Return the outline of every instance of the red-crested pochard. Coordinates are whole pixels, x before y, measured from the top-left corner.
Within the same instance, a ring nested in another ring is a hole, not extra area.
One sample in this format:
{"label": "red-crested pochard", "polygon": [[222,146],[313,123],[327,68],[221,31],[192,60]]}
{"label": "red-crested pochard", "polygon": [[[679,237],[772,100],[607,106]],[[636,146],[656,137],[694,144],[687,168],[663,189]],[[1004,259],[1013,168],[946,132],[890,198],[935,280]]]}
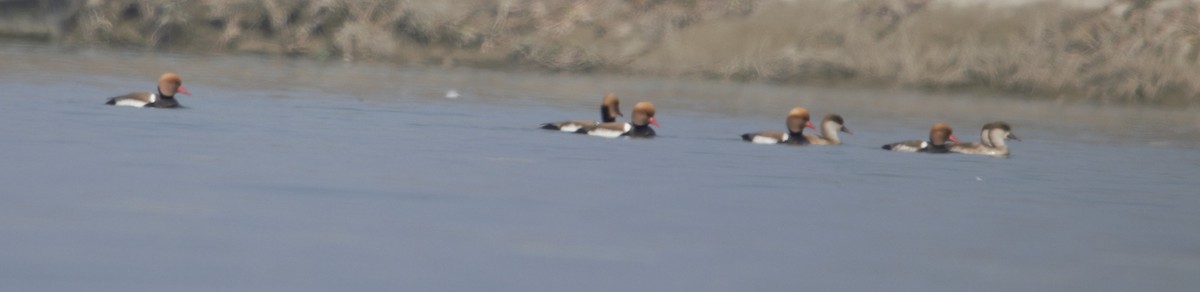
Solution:
{"label": "red-crested pochard", "polygon": [[985,124],[981,131],[981,143],[967,143],[955,144],[950,146],[950,151],[958,153],[993,156],[996,157],[1009,157],[1009,151],[1004,140],[1012,140],[1021,141],[1019,137],[1012,133],[1012,129],[1010,125],[1001,121]]}
{"label": "red-crested pochard", "polygon": [[929,141],[913,140],[900,142],[883,145],[882,149],[899,152],[914,152],[937,153],[951,153],[946,142],[950,141],[958,143],[958,139],[953,134],[951,127],[947,123],[938,122],[933,125],[930,131],[929,137]]}
{"label": "red-crested pochard", "polygon": [[823,118],[820,129],[821,131],[821,135],[811,134],[805,133],[804,136],[812,145],[837,145],[841,143],[838,132],[844,132],[853,136],[853,132],[844,125],[844,120],[840,115],[834,114],[828,114]]}
{"label": "red-crested pochard", "polygon": [[555,130],[566,132],[575,132],[583,128],[590,127],[594,127],[602,123],[608,123],[615,122],[617,117],[623,117],[619,107],[619,99],[615,93],[609,93],[604,96],[600,109],[602,121],[598,122],[594,120],[572,120],[553,123],[546,123],[541,126],[542,129]]}
{"label": "red-crested pochard", "polygon": [[190,96],[190,92],[182,86],[181,78],[176,73],[165,73],[159,79],[157,85],[157,93],[143,92],[136,92],[121,96],[110,98],[105,105],[141,107],[166,108],[176,108],[181,106],[175,98],[176,93],[181,93]]}
{"label": "red-crested pochard", "polygon": [[747,133],[742,135],[743,140],[758,144],[775,144],[806,145],[811,143],[802,132],[804,128],[817,129],[810,123],[810,114],[807,109],[800,107],[795,107],[789,111],[785,121],[788,132],[770,131],[765,131],[753,133]]}
{"label": "red-crested pochard", "polygon": [[640,102],[634,105],[629,123],[617,122],[602,123],[594,126],[581,128],[575,132],[580,133],[584,133],[590,135],[612,138],[624,136],[639,138],[648,138],[656,135],[655,131],[649,126],[652,125],[662,127],[654,118],[656,111],[654,105],[649,102]]}

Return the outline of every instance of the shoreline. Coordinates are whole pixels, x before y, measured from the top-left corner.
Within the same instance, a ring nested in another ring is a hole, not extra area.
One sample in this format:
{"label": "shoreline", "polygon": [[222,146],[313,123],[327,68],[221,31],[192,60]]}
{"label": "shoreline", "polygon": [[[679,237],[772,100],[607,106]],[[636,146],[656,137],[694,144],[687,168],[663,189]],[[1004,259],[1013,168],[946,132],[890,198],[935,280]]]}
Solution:
{"label": "shoreline", "polygon": [[1170,107],[1200,105],[1200,38],[1186,32],[1200,29],[1200,16],[1183,13],[1200,10],[1196,1],[1171,1],[1155,6],[1138,7],[1122,4],[1066,5],[1040,1],[1022,1],[1000,4],[898,0],[839,2],[807,1],[671,2],[599,0],[576,2],[497,1],[423,2],[413,5],[396,1],[223,1],[189,2],[130,0],[58,4],[54,1],[12,0],[1,3],[0,39],[20,39],[70,47],[140,48],[167,52],[251,54],[318,60],[377,61],[406,65],[581,73],[632,74],[642,76],[693,77],[724,81],[914,89],[936,92],[982,92],[1074,103],[1147,105]]}

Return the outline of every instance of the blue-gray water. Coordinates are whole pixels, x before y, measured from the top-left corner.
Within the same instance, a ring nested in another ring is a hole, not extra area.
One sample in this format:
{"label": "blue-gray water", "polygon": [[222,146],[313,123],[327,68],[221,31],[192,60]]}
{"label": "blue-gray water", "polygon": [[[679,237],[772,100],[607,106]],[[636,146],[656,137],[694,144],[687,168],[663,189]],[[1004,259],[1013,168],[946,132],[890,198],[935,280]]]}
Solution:
{"label": "blue-gray water", "polygon": [[[1194,291],[1200,288],[1199,116],[1193,110],[1103,108],[965,95],[933,95],[909,92],[776,86],[620,76],[554,76],[526,73],[404,68],[390,65],[327,63],[245,57],[75,51],[7,43],[0,50],[0,291],[298,291],[801,291],[805,290],[974,291]],[[626,108],[643,99],[657,103],[660,138],[650,140],[604,139],[535,129],[539,122],[592,117],[605,90],[619,93]],[[962,140],[976,140],[980,124],[1005,119],[1025,141],[1012,143],[1013,158],[891,153],[877,149],[882,143],[925,137],[932,122],[948,121]],[[800,104],[815,113],[841,112],[855,133],[840,147],[780,147],[746,144],[737,138],[742,132],[782,128],[784,112]],[[153,88],[154,78],[167,70],[180,72],[193,96],[180,96],[187,110],[161,110],[103,106],[106,97]],[[443,98],[450,88],[463,93],[459,99]]]}

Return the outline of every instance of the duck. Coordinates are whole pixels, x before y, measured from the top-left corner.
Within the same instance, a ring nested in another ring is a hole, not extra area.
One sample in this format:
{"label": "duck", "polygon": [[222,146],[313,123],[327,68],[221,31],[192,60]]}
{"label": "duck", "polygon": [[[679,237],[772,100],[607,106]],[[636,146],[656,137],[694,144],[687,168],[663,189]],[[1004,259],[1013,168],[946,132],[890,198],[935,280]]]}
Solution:
{"label": "duck", "polygon": [[608,122],[578,129],[576,133],[612,138],[620,137],[649,138],[656,136],[656,132],[649,125],[653,125],[657,127],[662,127],[655,119],[656,110],[653,104],[649,102],[640,102],[634,105],[631,113],[630,122]]}
{"label": "duck", "polygon": [[981,131],[981,143],[963,143],[951,145],[949,149],[953,152],[967,154],[991,156],[1004,158],[1009,156],[1009,151],[1004,141],[1009,140],[1021,141],[1021,139],[1012,133],[1012,128],[1007,122],[1000,121],[989,123],[984,125]]}
{"label": "duck", "polygon": [[546,123],[541,125],[541,129],[553,130],[557,130],[565,132],[575,132],[583,128],[594,127],[602,123],[609,123],[616,122],[616,117],[623,117],[619,105],[619,97],[614,93],[609,92],[604,96],[600,107],[601,121],[589,120],[571,120],[552,123]]}
{"label": "duck", "polygon": [[805,133],[804,135],[811,145],[837,145],[841,144],[838,132],[844,132],[853,136],[853,132],[849,128],[844,125],[844,120],[839,114],[828,114],[822,118],[820,131],[822,135],[811,134]]}
{"label": "duck", "polygon": [[958,139],[953,134],[952,128],[947,123],[939,122],[933,125],[930,130],[929,141],[916,140],[912,140],[893,143],[883,145],[881,149],[898,152],[917,152],[941,154],[944,153],[951,153],[947,141],[958,143]]}
{"label": "duck", "polygon": [[990,130],[995,126],[995,123],[988,123],[983,126],[981,130],[979,143],[971,142],[956,143],[950,146],[950,151],[958,153],[963,153],[975,151],[981,151],[977,149],[980,149],[991,147],[991,143],[989,141],[988,143]]}
{"label": "duck", "polygon": [[810,140],[804,135],[803,130],[805,128],[816,130],[816,127],[811,124],[809,111],[805,108],[801,107],[795,107],[789,111],[785,121],[788,132],[772,131],[765,131],[741,134],[743,140],[756,144],[774,144],[805,145],[810,144]]}
{"label": "duck", "polygon": [[178,92],[187,95],[192,95],[189,91],[182,86],[182,81],[179,74],[169,72],[161,75],[157,83],[157,93],[143,92],[135,92],[120,96],[110,98],[105,104],[107,105],[156,108],[177,108],[182,107],[175,97]]}

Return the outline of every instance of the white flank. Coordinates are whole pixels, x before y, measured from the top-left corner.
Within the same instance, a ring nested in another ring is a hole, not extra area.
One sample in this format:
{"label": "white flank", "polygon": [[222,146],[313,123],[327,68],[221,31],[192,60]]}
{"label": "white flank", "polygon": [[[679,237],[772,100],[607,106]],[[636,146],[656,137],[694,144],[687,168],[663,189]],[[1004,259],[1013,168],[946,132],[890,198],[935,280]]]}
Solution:
{"label": "white flank", "polygon": [[446,92],[445,97],[451,99],[459,98],[461,95],[455,90],[450,90]]}
{"label": "white flank", "polygon": [[774,138],[763,136],[757,136],[757,135],[752,138],[751,142],[755,144],[778,144],[780,141]]}
{"label": "white flank", "polygon": [[117,101],[116,100],[115,105],[120,106],[141,107],[143,107],[149,103],[140,100],[130,99],[122,99]]}
{"label": "white flank", "polygon": [[619,137],[623,134],[630,131],[633,127],[628,123],[624,123],[624,131],[616,131],[604,128],[597,128],[588,132],[587,135],[598,136],[608,138],[615,138]]}
{"label": "white flank", "polygon": [[573,123],[568,123],[560,126],[560,131],[567,132],[575,132],[581,128],[581,126],[577,124]]}
{"label": "white flank", "polygon": [[891,151],[900,152],[917,152],[921,149],[928,148],[928,142],[922,141],[918,149],[909,145],[903,143],[895,144],[891,149]]}

